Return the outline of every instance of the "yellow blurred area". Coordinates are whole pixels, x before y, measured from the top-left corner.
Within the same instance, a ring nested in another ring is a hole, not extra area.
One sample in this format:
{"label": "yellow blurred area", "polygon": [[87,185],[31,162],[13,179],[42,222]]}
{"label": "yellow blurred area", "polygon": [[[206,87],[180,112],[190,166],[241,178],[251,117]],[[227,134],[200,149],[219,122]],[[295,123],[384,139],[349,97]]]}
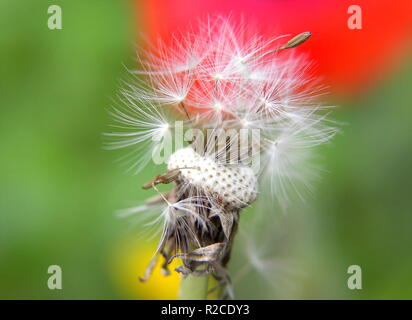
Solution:
{"label": "yellow blurred area", "polygon": [[142,243],[130,238],[126,238],[114,247],[111,264],[111,274],[113,275],[114,285],[118,290],[121,296],[128,299],[177,299],[180,277],[174,270],[181,263],[180,259],[175,259],[169,266],[171,273],[167,276],[163,275],[160,267],[164,260],[160,256],[149,280],[143,283],[139,281],[139,277],[143,277],[145,271],[151,260],[156,249],[156,243]]}

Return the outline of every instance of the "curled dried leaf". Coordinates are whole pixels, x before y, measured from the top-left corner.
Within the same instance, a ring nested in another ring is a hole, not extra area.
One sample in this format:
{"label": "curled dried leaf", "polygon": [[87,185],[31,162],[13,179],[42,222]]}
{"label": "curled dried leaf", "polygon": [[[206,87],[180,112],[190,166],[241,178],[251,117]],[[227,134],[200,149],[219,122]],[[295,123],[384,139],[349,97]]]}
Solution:
{"label": "curled dried leaf", "polygon": [[143,277],[139,277],[139,281],[142,282],[146,282],[150,277],[152,273],[154,268],[156,266],[158,259],[158,257],[159,256],[155,255],[150,262],[147,268],[146,269]]}
{"label": "curled dried leaf", "polygon": [[175,258],[180,257],[187,260],[194,262],[212,263],[213,262],[218,261],[223,252],[225,247],[226,247],[226,243],[222,242],[218,242],[207,246],[196,249],[188,253],[182,253],[174,255],[169,261],[169,263]]}

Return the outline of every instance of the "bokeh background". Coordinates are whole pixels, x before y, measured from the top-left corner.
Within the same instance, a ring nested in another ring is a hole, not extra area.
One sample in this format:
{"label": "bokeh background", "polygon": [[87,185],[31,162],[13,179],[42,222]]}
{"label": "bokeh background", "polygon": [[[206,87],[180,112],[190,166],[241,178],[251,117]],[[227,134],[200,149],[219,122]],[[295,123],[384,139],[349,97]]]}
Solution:
{"label": "bokeh background", "polygon": [[[234,280],[236,297],[240,299],[308,298],[313,299],[412,299],[412,113],[412,8],[408,1],[357,1],[363,10],[363,30],[348,30],[347,25],[349,1],[257,0],[243,1],[205,1],[35,0],[0,0],[0,299],[173,299],[177,297],[178,276],[163,277],[158,270],[147,284],[137,282],[157,244],[139,236],[141,227],[130,220],[117,219],[114,211],[139,203],[150,191],[143,192],[139,187],[160,171],[152,166],[137,176],[126,174],[112,153],[102,150],[101,132],[105,132],[109,120],[105,109],[112,104],[120,80],[126,77],[125,67],[135,67],[135,45],[141,35],[169,37],[171,31],[187,28],[188,21],[214,13],[232,14],[245,13],[244,19],[256,19],[264,32],[275,29],[285,34],[311,30],[314,38],[300,49],[311,56],[330,91],[324,102],[340,106],[333,112],[333,118],[342,123],[342,131],[330,145],[320,149],[321,165],[325,170],[313,196],[304,203],[294,205],[287,214],[279,213],[261,203],[244,213],[241,222],[246,225],[256,221],[256,228],[241,230],[230,267]],[[363,270],[363,290],[349,290],[347,286],[347,267],[358,264]],[[63,30],[47,29],[47,8],[55,3],[63,10]],[[47,268],[55,263],[63,268],[63,290],[49,290]]]}

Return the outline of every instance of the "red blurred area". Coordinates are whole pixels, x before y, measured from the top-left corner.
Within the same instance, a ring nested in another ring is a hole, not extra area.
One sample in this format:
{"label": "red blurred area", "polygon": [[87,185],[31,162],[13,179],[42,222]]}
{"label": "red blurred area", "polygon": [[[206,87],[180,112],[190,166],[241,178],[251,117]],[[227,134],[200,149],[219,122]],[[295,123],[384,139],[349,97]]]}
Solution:
{"label": "red blurred area", "polygon": [[[244,21],[254,23],[263,34],[272,37],[277,34],[288,34],[295,35],[304,31],[311,31],[313,35],[309,41],[295,49],[308,54],[315,63],[315,73],[322,78],[322,83],[329,86],[330,92],[341,95],[351,95],[361,92],[376,81],[406,55],[404,53],[412,38],[412,0],[357,0],[353,1],[339,0],[148,0],[142,1],[136,0],[138,15],[144,20],[143,27],[146,34],[153,39],[159,36],[166,40],[177,32],[184,32],[200,18],[204,18],[210,15],[229,15],[235,20],[243,17]],[[362,30],[350,30],[347,25],[348,18],[352,15],[347,12],[350,5],[359,5],[362,10]]]}

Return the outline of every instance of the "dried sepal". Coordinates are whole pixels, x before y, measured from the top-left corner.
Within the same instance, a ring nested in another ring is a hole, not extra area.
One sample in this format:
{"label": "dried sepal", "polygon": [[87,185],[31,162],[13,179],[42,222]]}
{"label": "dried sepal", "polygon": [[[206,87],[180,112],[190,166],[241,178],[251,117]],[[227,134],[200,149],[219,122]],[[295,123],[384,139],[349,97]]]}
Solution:
{"label": "dried sepal", "polygon": [[160,252],[164,259],[164,261],[161,266],[161,269],[164,276],[166,276],[170,275],[170,271],[168,267],[168,262],[170,259],[170,253],[163,249],[161,252]]}
{"label": "dried sepal", "polygon": [[235,218],[233,212],[219,209],[215,209],[212,214],[211,217],[212,218],[216,216],[219,218],[222,228],[223,231],[227,240],[231,239],[232,230]]}
{"label": "dried sepal", "polygon": [[149,189],[154,187],[155,185],[160,184],[167,184],[176,180],[178,177],[180,173],[180,169],[172,169],[174,170],[170,170],[163,174],[159,175],[158,175],[153,179],[142,186],[143,189]]}
{"label": "dried sepal", "polygon": [[226,243],[221,242],[219,243],[215,243],[204,247],[198,248],[188,253],[179,253],[171,257],[169,263],[175,258],[182,258],[185,260],[192,262],[210,263],[215,262],[220,258],[226,245]]}
{"label": "dried sepal", "polygon": [[150,277],[156,265],[158,260],[158,256],[156,254],[151,260],[147,268],[146,269],[143,277],[139,277],[139,281],[142,282],[146,282]]}

